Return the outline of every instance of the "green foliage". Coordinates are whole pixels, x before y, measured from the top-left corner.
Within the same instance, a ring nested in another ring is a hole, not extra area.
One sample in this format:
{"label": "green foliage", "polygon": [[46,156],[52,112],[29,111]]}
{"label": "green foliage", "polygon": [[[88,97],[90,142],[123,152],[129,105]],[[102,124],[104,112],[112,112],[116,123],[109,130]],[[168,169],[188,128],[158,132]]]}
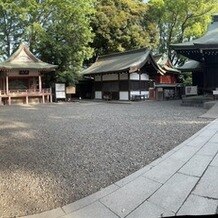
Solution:
{"label": "green foliage", "polygon": [[35,54],[44,61],[59,66],[57,73],[46,77],[47,80],[65,82],[69,84],[75,84],[80,76],[79,73],[84,62],[92,56],[94,51],[97,55],[143,47],[157,48],[160,53],[167,52],[171,56],[170,44],[189,40],[200,36],[205,32],[207,27],[211,20],[211,14],[218,11],[218,0],[150,0],[148,4],[141,0],[35,0],[0,0],[0,53],[3,59],[11,55],[21,42],[27,42],[34,54]]}
{"label": "green foliage", "polygon": [[94,31],[95,35],[94,42],[92,46],[98,54],[103,54],[112,52],[123,51],[130,49],[144,47],[154,47],[157,42],[156,33],[156,29],[152,22],[147,19],[147,5],[141,1],[135,0],[99,0],[96,4],[96,13],[92,21],[92,27]]}
{"label": "green foliage", "polygon": [[19,43],[23,41],[28,43],[32,51],[40,58],[44,61],[49,63],[56,64],[59,66],[56,77],[61,80],[65,78],[67,83],[75,83],[78,73],[81,69],[84,60],[91,57],[93,51],[88,44],[92,42],[93,36],[92,30],[90,26],[90,18],[94,12],[94,0],[44,0],[46,1],[38,0],[1,0],[0,5],[1,22],[3,24],[0,28],[0,43],[2,48],[2,52],[8,57],[14,49],[16,49]]}
{"label": "green foliage", "polygon": [[89,23],[91,14],[94,12],[93,5],[91,0],[82,1],[78,0],[70,1],[66,0],[62,1],[56,0],[49,5],[50,16],[52,21],[51,23],[47,24],[46,31],[42,32],[38,32],[35,36],[39,44],[34,44],[34,48],[40,53],[42,59],[48,61],[55,63],[59,65],[59,71],[57,75],[58,80],[66,80],[70,84],[75,83],[78,73],[81,69],[84,60],[92,56],[92,50],[89,46],[93,36]]}
{"label": "green foliage", "polygon": [[165,0],[149,0],[149,15],[153,18],[156,23],[157,27],[159,31],[159,52],[168,52],[169,55],[171,55],[169,44],[182,42],[199,37],[206,31],[208,25],[211,21],[211,14],[217,11],[218,7],[218,0]]}
{"label": "green foliage", "polygon": [[192,84],[192,74],[190,71],[189,73],[181,74],[180,78],[182,82],[185,86],[191,86]]}

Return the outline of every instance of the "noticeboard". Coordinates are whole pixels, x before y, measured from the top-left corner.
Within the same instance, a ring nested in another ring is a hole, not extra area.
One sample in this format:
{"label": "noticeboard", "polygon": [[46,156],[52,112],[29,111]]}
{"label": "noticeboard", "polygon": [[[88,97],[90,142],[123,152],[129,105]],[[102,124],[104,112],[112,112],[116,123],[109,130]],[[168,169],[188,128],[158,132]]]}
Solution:
{"label": "noticeboard", "polygon": [[55,86],[55,95],[56,99],[65,99],[66,97],[66,93],[65,84],[63,83],[56,83]]}
{"label": "noticeboard", "polygon": [[66,94],[75,94],[76,92],[75,86],[67,86],[66,89]]}
{"label": "noticeboard", "polygon": [[185,89],[185,95],[197,95],[197,86],[186,86]]}
{"label": "noticeboard", "polygon": [[213,95],[218,95],[218,90],[214,90],[213,93]]}

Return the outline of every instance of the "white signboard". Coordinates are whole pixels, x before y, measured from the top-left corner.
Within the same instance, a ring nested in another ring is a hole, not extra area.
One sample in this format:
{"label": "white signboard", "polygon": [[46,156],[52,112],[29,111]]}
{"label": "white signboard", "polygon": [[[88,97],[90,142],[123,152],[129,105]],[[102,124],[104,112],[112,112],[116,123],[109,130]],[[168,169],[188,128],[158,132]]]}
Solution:
{"label": "white signboard", "polygon": [[64,92],[56,92],[56,99],[62,99],[66,98],[66,96]]}
{"label": "white signboard", "polygon": [[56,93],[58,91],[62,91],[63,92],[64,91],[65,93],[65,84],[63,83],[56,83],[55,86]]}
{"label": "white signboard", "polygon": [[63,83],[56,83],[55,86],[55,95],[56,99],[65,99],[66,97],[65,84]]}
{"label": "white signboard", "polygon": [[185,95],[197,95],[197,86],[186,86],[185,89]]}
{"label": "white signboard", "polygon": [[213,95],[218,95],[218,90],[214,90],[213,93]]}

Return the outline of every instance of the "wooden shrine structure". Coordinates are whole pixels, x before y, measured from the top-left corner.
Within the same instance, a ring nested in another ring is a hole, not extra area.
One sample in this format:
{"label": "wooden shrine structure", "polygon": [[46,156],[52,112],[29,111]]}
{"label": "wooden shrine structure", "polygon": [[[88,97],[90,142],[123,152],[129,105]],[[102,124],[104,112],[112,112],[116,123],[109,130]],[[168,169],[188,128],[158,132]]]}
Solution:
{"label": "wooden shrine structure", "polygon": [[206,34],[200,38],[187,42],[176,44],[170,46],[179,54],[183,55],[189,59],[183,66],[178,69],[184,72],[192,72],[193,85],[198,86],[200,93],[211,93],[214,89],[218,88],[218,14],[213,16],[213,20]]}
{"label": "wooden shrine structure", "polygon": [[[83,71],[84,77],[93,81],[92,84],[92,88],[93,98],[98,99],[126,100],[144,99],[148,99],[150,95],[148,90],[155,87],[156,80],[161,79],[157,82],[161,84],[163,79],[167,84],[172,83],[172,78],[173,74],[169,77],[169,81],[164,80],[163,76],[169,72],[170,66],[167,70],[161,67],[155,60],[150,50],[146,48],[134,50],[118,53],[101,56],[88,68]],[[176,70],[172,73],[177,73],[180,72]]]}
{"label": "wooden shrine structure", "polygon": [[50,88],[46,88],[42,86],[42,81],[44,74],[50,72],[54,71],[57,65],[52,65],[44,62],[40,60],[33,55],[25,44],[21,44],[16,52],[8,59],[0,64],[0,103],[8,104],[9,106],[13,102],[25,103],[27,104],[30,102],[52,102],[52,93]]}

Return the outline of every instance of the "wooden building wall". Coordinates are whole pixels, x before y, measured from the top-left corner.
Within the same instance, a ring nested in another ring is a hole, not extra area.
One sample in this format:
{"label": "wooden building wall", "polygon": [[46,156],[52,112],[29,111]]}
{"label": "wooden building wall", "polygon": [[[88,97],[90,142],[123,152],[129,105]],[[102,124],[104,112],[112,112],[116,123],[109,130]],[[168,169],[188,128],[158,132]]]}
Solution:
{"label": "wooden building wall", "polygon": [[174,74],[166,74],[164,75],[156,75],[155,80],[156,83],[161,84],[161,83],[168,84],[174,84],[178,82],[178,78],[177,78],[178,76]]}
{"label": "wooden building wall", "polygon": [[146,95],[148,98],[149,82],[149,77],[146,73],[142,73],[138,72],[140,73],[116,73],[112,74],[96,75],[94,76],[95,80],[94,86],[95,94],[95,99],[100,99],[104,98],[105,95],[110,95],[111,98],[115,100],[130,100],[132,95],[136,95],[139,94]]}

